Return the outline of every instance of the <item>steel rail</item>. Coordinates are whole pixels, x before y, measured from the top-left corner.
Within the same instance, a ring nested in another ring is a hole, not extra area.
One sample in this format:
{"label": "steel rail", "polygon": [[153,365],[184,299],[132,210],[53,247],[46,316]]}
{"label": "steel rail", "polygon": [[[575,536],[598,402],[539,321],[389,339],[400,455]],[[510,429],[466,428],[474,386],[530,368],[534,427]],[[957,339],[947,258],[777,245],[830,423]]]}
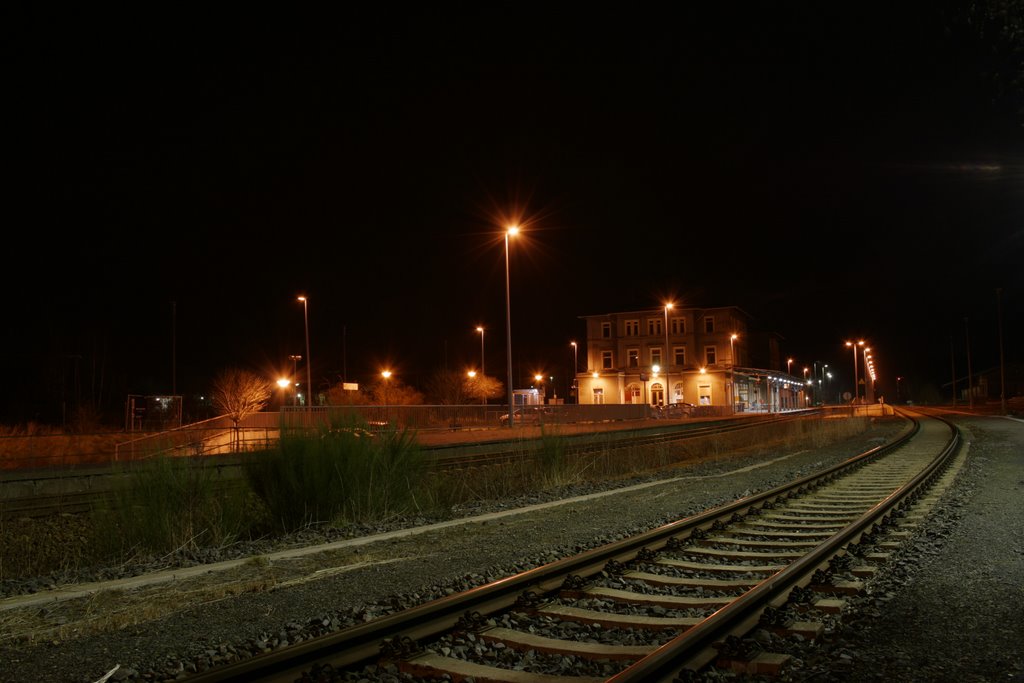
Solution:
{"label": "steel rail", "polygon": [[756,586],[694,627],[684,632],[651,654],[609,679],[607,683],[627,683],[677,680],[683,669],[699,670],[716,656],[714,644],[731,635],[738,636],[747,633],[767,607],[778,607],[786,602],[790,591],[797,586],[806,587],[814,572],[829,565],[830,560],[852,543],[857,543],[868,529],[907,501],[914,498],[941,473],[959,449],[961,442],[959,430],[945,418],[936,418],[948,425],[953,435],[943,450],[929,465],[911,480],[871,508],[858,519],[817,547],[810,553],[792,563],[776,574]]}
{"label": "steel rail", "polygon": [[[675,521],[641,534],[596,548],[460,593],[439,599],[354,627],[192,676],[188,680],[193,683],[238,683],[245,682],[281,683],[293,681],[316,664],[340,668],[350,667],[380,657],[382,645],[401,648],[403,643],[414,643],[436,637],[457,627],[461,620],[474,613],[484,616],[495,614],[513,607],[526,596],[553,592],[575,577],[584,579],[598,574],[610,565],[634,560],[641,551],[657,551],[682,536],[708,530],[739,513],[782,498],[794,497],[888,453],[907,443],[920,429],[919,421],[912,419],[912,429],[895,441],[869,450],[847,461],[764,492],[743,498],[694,516]],[[658,661],[667,663],[670,659],[659,650]]]}

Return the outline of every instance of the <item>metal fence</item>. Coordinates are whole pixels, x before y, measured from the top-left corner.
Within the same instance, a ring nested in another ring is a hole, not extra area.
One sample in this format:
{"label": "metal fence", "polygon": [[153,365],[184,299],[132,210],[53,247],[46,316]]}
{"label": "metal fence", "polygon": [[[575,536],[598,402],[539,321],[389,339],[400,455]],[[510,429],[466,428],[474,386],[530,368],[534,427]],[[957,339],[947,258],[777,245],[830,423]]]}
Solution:
{"label": "metal fence", "polygon": [[[389,429],[420,431],[453,431],[495,429],[508,425],[508,411],[505,405],[416,405],[286,406],[279,412],[260,412],[247,415],[236,428],[231,419],[223,416],[126,441],[116,445],[114,461],[138,460],[158,455],[188,456],[209,455],[255,450],[275,446],[283,431],[296,433],[358,428],[374,431]],[[641,404],[592,405],[517,405],[513,425],[518,426],[551,425],[694,417],[722,417],[729,414],[728,407],[675,405],[659,408]]]}

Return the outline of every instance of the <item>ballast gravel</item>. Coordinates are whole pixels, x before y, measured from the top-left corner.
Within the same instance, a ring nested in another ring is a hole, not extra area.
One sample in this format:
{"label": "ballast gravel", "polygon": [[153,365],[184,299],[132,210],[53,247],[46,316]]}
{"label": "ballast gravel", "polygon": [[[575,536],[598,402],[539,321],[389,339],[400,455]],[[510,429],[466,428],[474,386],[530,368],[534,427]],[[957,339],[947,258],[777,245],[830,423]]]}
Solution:
{"label": "ballast gravel", "polygon": [[[794,453],[718,454],[653,477],[605,485],[577,485],[561,491],[473,506],[461,512],[469,516],[535,507],[519,513],[349,548],[343,562],[327,557],[312,579],[308,560],[301,570],[287,562],[251,563],[266,583],[245,592],[212,601],[189,602],[188,595],[198,589],[185,580],[162,587],[182,603],[153,620],[125,619],[124,627],[97,635],[75,636],[73,620],[30,641],[12,636],[11,614],[0,613],[0,681],[37,681],[78,683],[186,680],[191,673],[331,632],[462,590],[715,507],[832,465],[895,436],[903,427],[898,420],[879,420],[860,436],[821,449]],[[779,679],[753,678],[712,669],[703,680],[869,681],[1024,681],[1024,514],[1020,511],[1024,484],[1024,422],[1003,418],[957,418],[969,442],[965,467],[940,506],[840,614],[830,618],[824,637],[813,644],[758,631],[753,636],[764,649],[793,656]],[[305,533],[283,542],[208,554],[203,562],[268,553],[279,547],[336,541],[353,535],[352,529]],[[571,658],[537,654],[537,670],[566,674],[609,675],[615,671]],[[410,681],[392,667],[371,667],[359,672],[323,672],[323,680]],[[437,645],[488,662],[501,662],[505,654],[472,638]],[[55,579],[4,583],[3,595],[37,592]],[[145,574],[151,566],[108,568],[78,580]],[[438,521],[418,518],[360,530],[368,536]],[[59,622],[64,605],[46,604],[32,618]],[[584,626],[575,636],[604,642],[618,635]],[[658,643],[648,634],[631,633],[620,644]],[[551,623],[551,634],[564,636],[575,627]],[[685,610],[661,610],[662,616],[688,616]],[[126,595],[122,599],[128,609],[144,609]],[[544,506],[565,497],[572,502]]]}

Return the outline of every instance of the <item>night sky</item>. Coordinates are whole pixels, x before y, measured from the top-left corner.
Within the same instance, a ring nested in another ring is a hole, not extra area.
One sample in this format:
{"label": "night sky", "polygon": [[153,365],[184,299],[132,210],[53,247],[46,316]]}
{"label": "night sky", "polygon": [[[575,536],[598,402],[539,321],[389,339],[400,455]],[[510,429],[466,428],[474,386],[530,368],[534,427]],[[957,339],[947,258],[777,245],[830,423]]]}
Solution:
{"label": "night sky", "polygon": [[510,251],[514,372],[568,375],[574,339],[584,342],[583,315],[676,305],[741,307],[782,338],[781,351],[799,366],[817,361],[853,374],[845,339],[865,339],[874,347],[883,393],[893,396],[896,375],[908,394],[950,382],[952,361],[966,373],[968,339],[974,372],[999,365],[999,304],[1006,362],[1024,362],[1024,2],[936,3],[902,10],[732,9],[563,10],[507,4],[470,9],[337,10],[332,14],[210,14],[40,13],[11,22],[6,105],[9,179],[5,230],[3,356],[14,371],[0,407],[0,422],[53,419],[71,389],[116,410],[128,394],[203,393],[218,370],[243,366],[275,376],[291,367],[288,354],[306,355],[301,294],[307,295],[314,381],[368,381],[386,366],[415,386],[441,367],[459,371],[479,363],[479,324],[485,325],[486,371],[505,380],[505,267],[502,231],[513,220],[525,229]]}

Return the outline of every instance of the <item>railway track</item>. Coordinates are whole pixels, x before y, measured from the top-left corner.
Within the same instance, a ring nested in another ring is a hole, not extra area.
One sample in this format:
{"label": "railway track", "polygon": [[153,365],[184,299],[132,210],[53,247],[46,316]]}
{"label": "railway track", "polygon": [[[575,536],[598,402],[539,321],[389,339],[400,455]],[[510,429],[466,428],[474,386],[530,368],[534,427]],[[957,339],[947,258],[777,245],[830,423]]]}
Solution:
{"label": "railway track", "polygon": [[960,444],[957,430],[944,420],[917,416],[914,430],[893,444],[874,449],[825,471],[630,538],[362,625],[192,677],[196,682],[349,680],[368,665],[390,667],[424,680],[563,683],[688,680],[710,665],[746,673],[773,674],[786,665],[785,652],[764,652],[748,635],[756,627],[813,641],[821,635],[829,618],[842,610],[844,596],[857,592],[884,561],[888,550],[906,531],[901,529],[946,471]]}
{"label": "railway track", "polygon": [[[0,519],[19,517],[43,517],[59,514],[75,514],[87,512],[108,499],[110,486],[121,473],[113,468],[89,467],[83,473],[52,471],[12,475],[5,485],[18,486],[24,492],[5,495],[0,501]],[[812,413],[802,415],[775,416],[709,423],[695,423],[630,430],[573,434],[560,434],[558,425],[549,425],[549,435],[563,441],[565,449],[577,458],[624,447],[637,448],[662,445],[717,436],[760,428],[767,424],[782,424],[808,418]],[[433,470],[447,472],[513,463],[534,457],[537,451],[536,440],[520,439],[501,439],[467,444],[423,446]],[[241,462],[234,458],[217,456],[223,485],[241,479]],[[210,463],[207,456],[201,462]]]}

